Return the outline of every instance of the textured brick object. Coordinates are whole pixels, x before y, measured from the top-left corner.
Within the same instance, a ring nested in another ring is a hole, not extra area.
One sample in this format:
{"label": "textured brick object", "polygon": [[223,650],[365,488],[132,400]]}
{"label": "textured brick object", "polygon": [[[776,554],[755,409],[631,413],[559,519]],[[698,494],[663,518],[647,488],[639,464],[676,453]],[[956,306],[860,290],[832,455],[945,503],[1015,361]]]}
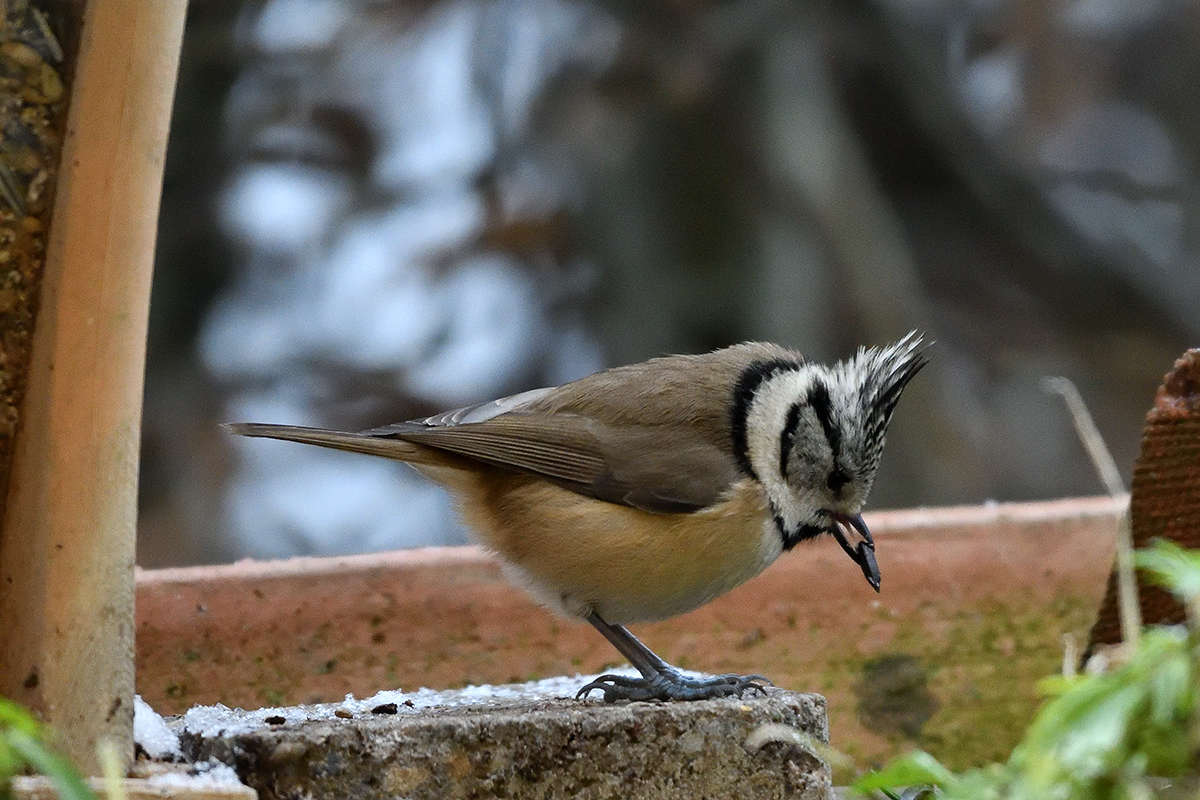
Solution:
{"label": "textured brick object", "polygon": [[[1200,549],[1200,348],[1186,352],[1175,364],[1156,394],[1154,406],[1147,415],[1140,454],[1134,469],[1130,503],[1132,540],[1135,548],[1147,547],[1154,538],[1170,539],[1185,548]],[[1145,624],[1171,624],[1183,622],[1186,615],[1183,608],[1167,591],[1139,580],[1139,594],[1142,616]],[[1115,572],[1110,575],[1106,594],[1090,638],[1089,651],[1097,644],[1116,644],[1121,638]]]}
{"label": "textured brick object", "polygon": [[347,704],[243,712],[224,709],[193,709],[180,723],[185,751],[196,760],[214,757],[232,766],[263,800],[345,798],[360,800],[502,797],[561,800],[716,798],[831,800],[830,768],[812,751],[811,741],[827,742],[826,708],[822,697],[773,689],[766,695],[688,703],[636,703],[609,705],[564,699],[533,684],[525,696],[507,686],[502,696],[481,701],[477,691],[439,693],[438,704],[409,706],[402,701],[346,710]]}

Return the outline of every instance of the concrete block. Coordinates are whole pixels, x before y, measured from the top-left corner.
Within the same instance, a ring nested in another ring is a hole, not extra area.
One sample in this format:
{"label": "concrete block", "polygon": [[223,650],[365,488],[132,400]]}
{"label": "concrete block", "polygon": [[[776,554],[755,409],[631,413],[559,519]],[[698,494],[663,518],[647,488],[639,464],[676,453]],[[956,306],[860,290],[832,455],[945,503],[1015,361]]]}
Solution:
{"label": "concrete block", "polygon": [[564,697],[588,679],[558,679],[526,684],[436,692],[384,692],[366,700],[245,712],[220,706],[196,707],[175,722],[189,759],[216,759],[229,764],[264,800],[342,798],[533,798],[559,800],[716,798],[828,800],[832,795],[829,767],[817,752],[828,737],[824,697],[770,688],[765,695],[687,703],[627,703],[607,705],[599,701],[578,701]]}

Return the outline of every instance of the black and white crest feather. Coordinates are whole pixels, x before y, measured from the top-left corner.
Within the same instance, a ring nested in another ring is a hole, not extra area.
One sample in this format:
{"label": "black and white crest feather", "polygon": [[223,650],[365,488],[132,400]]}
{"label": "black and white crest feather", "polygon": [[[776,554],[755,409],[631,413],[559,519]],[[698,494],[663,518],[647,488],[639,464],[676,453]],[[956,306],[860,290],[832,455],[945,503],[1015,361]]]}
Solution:
{"label": "black and white crest feather", "polygon": [[895,344],[882,349],[861,349],[853,361],[861,381],[861,400],[865,426],[864,449],[870,456],[869,466],[872,472],[877,468],[882,451],[886,431],[899,398],[907,384],[928,362],[924,355],[926,347],[922,347],[922,338],[913,331]]}

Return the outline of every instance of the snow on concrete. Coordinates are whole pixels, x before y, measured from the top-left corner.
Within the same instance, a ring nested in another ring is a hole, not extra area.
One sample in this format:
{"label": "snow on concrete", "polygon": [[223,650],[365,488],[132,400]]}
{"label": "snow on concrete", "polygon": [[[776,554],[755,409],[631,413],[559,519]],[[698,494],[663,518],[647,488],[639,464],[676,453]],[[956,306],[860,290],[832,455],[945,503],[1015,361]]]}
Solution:
{"label": "snow on concrete", "polygon": [[237,774],[232,767],[212,759],[191,764],[187,773],[175,772],[166,772],[153,775],[146,779],[148,788],[163,790],[177,788],[195,790],[218,790],[230,787],[243,785]]}
{"label": "snow on concrete", "polygon": [[[469,686],[463,689],[437,690],[423,688],[413,691],[385,690],[359,700],[349,693],[341,703],[265,708],[254,710],[232,709],[222,704],[192,707],[175,724],[180,732],[207,738],[244,734],[262,728],[306,722],[359,718],[373,714],[412,714],[426,709],[469,706],[500,702],[570,698],[584,685],[595,679],[598,675],[554,677],[532,682],[518,684]],[[636,676],[637,672],[628,666],[605,673]]]}
{"label": "snow on concrete", "polygon": [[135,694],[134,727],[134,740],[151,758],[161,760],[172,760],[182,758],[178,734],[169,728],[163,717],[156,712],[139,696]]}

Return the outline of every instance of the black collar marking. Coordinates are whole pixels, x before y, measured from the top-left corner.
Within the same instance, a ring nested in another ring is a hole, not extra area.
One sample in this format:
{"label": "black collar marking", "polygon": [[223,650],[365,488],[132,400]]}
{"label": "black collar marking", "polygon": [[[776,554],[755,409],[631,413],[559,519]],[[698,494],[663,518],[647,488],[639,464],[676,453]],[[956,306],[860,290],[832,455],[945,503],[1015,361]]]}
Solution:
{"label": "black collar marking", "polygon": [[730,430],[734,456],[738,465],[742,472],[757,481],[759,479],[750,462],[748,453],[747,418],[749,407],[759,386],[765,381],[780,372],[799,370],[801,365],[795,361],[784,359],[774,359],[766,361],[755,361],[743,370],[734,387],[730,411]]}
{"label": "black collar marking", "polygon": [[782,517],[772,503],[771,508],[774,523],[780,535],[784,552],[788,552],[801,542],[821,535],[827,532],[826,529],[813,525],[803,525],[792,531],[788,530]]}

